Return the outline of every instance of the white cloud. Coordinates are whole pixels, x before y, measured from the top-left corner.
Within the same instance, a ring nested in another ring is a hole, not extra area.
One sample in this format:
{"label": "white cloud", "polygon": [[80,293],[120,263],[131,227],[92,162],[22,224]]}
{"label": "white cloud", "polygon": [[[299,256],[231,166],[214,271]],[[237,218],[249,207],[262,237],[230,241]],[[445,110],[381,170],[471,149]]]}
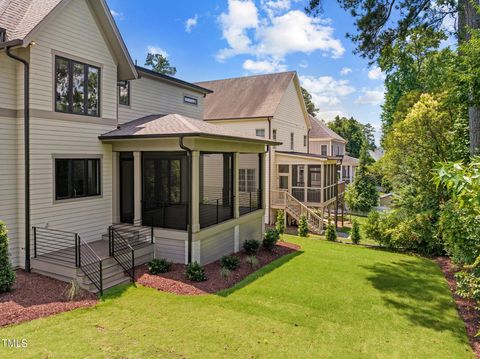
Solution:
{"label": "white cloud", "polygon": [[286,71],[287,68],[286,65],[275,60],[264,60],[254,61],[248,58],[243,64],[243,68],[248,71],[255,74],[266,73],[278,72],[282,71]]}
{"label": "white cloud", "polygon": [[322,76],[318,77],[308,76],[300,76],[300,80],[302,84],[312,96],[313,100],[317,99],[316,105],[320,107],[323,104],[336,104],[340,103],[340,98],[347,96],[355,92],[355,88],[351,86],[348,80],[337,80],[330,76]]}
{"label": "white cloud", "polygon": [[379,67],[375,66],[368,72],[368,75],[369,79],[374,80],[383,80],[385,79],[385,75],[381,70]]}
{"label": "white cloud", "polygon": [[236,55],[247,54],[255,56],[261,60],[267,57],[282,61],[287,54],[298,52],[309,53],[316,51],[321,51],[326,55],[336,58],[342,56],[345,50],[340,41],[333,36],[334,28],[326,24],[324,19],[309,17],[304,12],[297,10],[290,10],[290,1],[284,1],[280,0],[263,2],[263,7],[272,10],[267,12],[268,17],[261,17],[258,9],[252,0],[229,0],[228,12],[220,15],[219,22],[222,29],[223,37],[230,47],[218,51],[217,60],[221,61]]}
{"label": "white cloud", "polygon": [[336,116],[345,117],[349,117],[349,116],[345,111],[341,109],[335,110],[324,110],[320,109],[318,112],[316,117],[323,120],[327,122],[333,121]]}
{"label": "white cloud", "polygon": [[299,66],[301,68],[308,68],[309,65],[307,61],[303,60],[299,63],[298,67]]}
{"label": "white cloud", "polygon": [[362,94],[355,100],[355,104],[368,105],[376,106],[381,105],[384,101],[384,93],[385,91],[383,87],[378,87],[374,89],[363,88],[362,90]]}
{"label": "white cloud", "polygon": [[196,14],[195,13],[194,17],[190,18],[187,19],[185,23],[185,31],[189,33],[191,32],[193,27],[197,26],[198,20],[198,15]]}
{"label": "white cloud", "polygon": [[169,56],[167,52],[161,48],[157,46],[154,46],[151,45],[147,46],[147,52],[149,53],[156,54],[160,54],[165,57],[168,58],[168,56]]}
{"label": "white cloud", "polygon": [[352,72],[352,69],[347,67],[343,67],[340,72],[340,75],[345,76]]}
{"label": "white cloud", "polygon": [[120,12],[114,11],[116,10],[111,9],[110,12],[113,17],[119,20],[124,20],[124,14]]}

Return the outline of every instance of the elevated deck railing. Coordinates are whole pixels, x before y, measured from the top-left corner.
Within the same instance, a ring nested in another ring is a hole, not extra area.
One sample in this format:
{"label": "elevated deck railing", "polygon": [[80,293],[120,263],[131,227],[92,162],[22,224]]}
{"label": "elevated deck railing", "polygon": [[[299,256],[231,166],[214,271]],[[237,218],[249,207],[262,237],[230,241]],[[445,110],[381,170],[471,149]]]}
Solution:
{"label": "elevated deck railing", "polygon": [[78,262],[78,266],[87,277],[94,285],[97,288],[101,295],[103,294],[103,264],[101,259],[89,244],[83,241],[80,236],[77,235],[78,240],[77,243]]}
{"label": "elevated deck railing", "polygon": [[109,226],[109,244],[110,254],[131,278],[133,283],[135,279],[135,252],[129,241],[123,234],[127,233],[129,232],[121,231],[114,226]]}

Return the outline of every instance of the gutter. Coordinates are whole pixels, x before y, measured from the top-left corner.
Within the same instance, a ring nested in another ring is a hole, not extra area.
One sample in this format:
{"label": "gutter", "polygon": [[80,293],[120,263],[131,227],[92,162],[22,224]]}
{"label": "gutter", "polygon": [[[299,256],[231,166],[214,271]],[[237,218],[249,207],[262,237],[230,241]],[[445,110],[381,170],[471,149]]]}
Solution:
{"label": "gutter", "polygon": [[192,226],[193,218],[192,182],[193,166],[192,154],[192,150],[184,145],[184,138],[183,136],[179,138],[179,147],[186,151],[188,155],[188,166],[189,170],[188,181],[188,189],[189,187],[188,196],[188,217],[187,221],[188,235],[188,263],[192,263],[192,250],[193,230]]}
{"label": "gutter", "polygon": [[[272,162],[271,156],[272,158],[271,151],[271,146],[267,144],[267,151],[269,154],[268,158],[269,158],[268,178],[270,183],[269,184],[269,189],[268,194],[269,198],[268,202],[269,204],[268,217],[268,224],[271,224],[271,184],[272,186],[271,175],[272,171],[271,170],[271,160]],[[272,136],[271,125],[272,117],[268,117],[267,120],[268,120],[269,132],[269,140],[272,140]]]}
{"label": "gutter", "polygon": [[5,47],[7,56],[17,61],[21,62],[24,66],[24,163],[25,189],[24,187],[25,195],[25,215],[25,271],[30,273],[30,125],[29,92],[29,84],[30,80],[29,76],[30,70],[28,61],[15,55],[10,52],[11,46]]}

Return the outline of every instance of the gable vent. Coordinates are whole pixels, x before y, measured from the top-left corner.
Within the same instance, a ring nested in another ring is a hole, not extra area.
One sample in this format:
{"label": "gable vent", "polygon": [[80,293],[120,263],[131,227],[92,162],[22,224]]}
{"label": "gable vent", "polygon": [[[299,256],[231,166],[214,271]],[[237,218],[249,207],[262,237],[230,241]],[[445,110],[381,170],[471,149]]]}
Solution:
{"label": "gable vent", "polygon": [[0,43],[5,42],[6,42],[6,29],[2,28],[0,28]]}

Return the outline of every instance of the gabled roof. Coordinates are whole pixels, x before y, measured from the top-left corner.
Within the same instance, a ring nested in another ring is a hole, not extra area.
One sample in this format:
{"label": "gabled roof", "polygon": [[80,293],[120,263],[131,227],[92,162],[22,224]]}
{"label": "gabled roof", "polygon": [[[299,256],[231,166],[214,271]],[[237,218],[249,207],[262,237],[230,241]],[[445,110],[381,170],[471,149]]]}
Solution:
{"label": "gabled roof", "polygon": [[[6,41],[0,44],[0,48],[11,46],[28,46],[34,40],[34,36],[41,27],[50,19],[54,17],[59,10],[73,0],[0,0],[0,28],[6,29]],[[107,41],[119,62],[118,69],[119,79],[124,80],[133,79],[137,77],[136,71],[128,51],[107,5],[104,0],[86,0],[91,6],[103,31],[108,39]]]}
{"label": "gabled roof", "polygon": [[256,118],[273,117],[280,102],[291,81],[297,76],[295,71],[279,73],[218,80],[201,82],[196,83],[196,85],[213,90],[213,94],[208,95],[205,99],[204,104],[204,120]]}
{"label": "gabled roof", "polygon": [[160,114],[146,116],[120,125],[117,129],[103,134],[99,138],[103,140],[125,139],[132,138],[191,137],[202,137],[234,140],[248,142],[258,143],[268,145],[277,145],[281,143],[268,140],[262,138],[246,136],[239,132],[227,128],[177,114]]}
{"label": "gabled roof", "polygon": [[342,137],[332,130],[322,121],[310,115],[309,116],[312,124],[312,128],[309,134],[310,139],[318,139],[335,140],[340,141],[345,143],[346,141]]}
{"label": "gabled roof", "polygon": [[212,93],[212,91],[192,83],[181,80],[174,77],[159,73],[146,68],[142,67],[136,65],[135,67],[137,71],[141,76],[145,75],[155,79],[161,81],[173,84],[177,86],[183,87],[204,94],[208,94]]}

